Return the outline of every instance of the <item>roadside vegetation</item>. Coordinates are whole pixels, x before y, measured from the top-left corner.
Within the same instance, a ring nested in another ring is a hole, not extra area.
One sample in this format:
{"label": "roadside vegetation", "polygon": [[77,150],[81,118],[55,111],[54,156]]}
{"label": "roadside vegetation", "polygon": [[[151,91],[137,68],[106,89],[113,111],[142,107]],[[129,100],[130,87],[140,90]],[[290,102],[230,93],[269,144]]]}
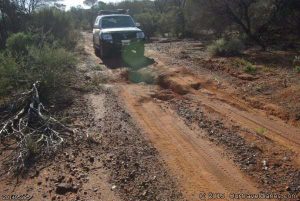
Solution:
{"label": "roadside vegetation", "polygon": [[219,40],[219,42],[227,41],[234,46],[230,48],[238,48],[233,52],[239,51],[241,41],[246,45],[259,45],[263,50],[274,46],[285,49],[290,48],[294,48],[299,45],[300,15],[300,3],[296,0],[260,0],[256,1],[250,0],[236,0],[232,1],[214,0],[160,0],[150,1],[146,0],[138,1],[125,1],[118,3],[105,3],[101,1],[93,0],[86,0],[85,4],[91,8],[85,11],[79,7],[70,9],[72,16],[76,16],[77,24],[89,29],[92,28],[94,17],[101,9],[129,9],[130,14],[139,22],[148,37],[161,36],[165,37],[194,38],[205,38]]}
{"label": "roadside vegetation", "polygon": [[234,39],[226,40],[223,38],[222,38],[215,41],[210,45],[208,46],[208,50],[211,55],[214,56],[235,56],[241,54],[242,50],[244,49],[244,45],[241,40],[237,39]]}
{"label": "roadside vegetation", "polygon": [[[39,81],[43,99],[49,101],[57,101],[57,96],[62,93],[71,78],[70,73],[72,73],[76,59],[73,51],[79,36],[78,32],[74,30],[74,25],[69,15],[55,7],[45,8],[33,13],[14,13],[13,16],[6,16],[2,19],[2,23],[8,27],[5,29],[7,37],[0,52],[0,72],[1,76],[0,83],[0,96],[7,96],[16,94],[31,87],[34,82]],[[19,15],[19,17],[24,19],[19,25],[13,23],[13,18],[18,17],[14,15]],[[11,3],[18,8],[19,5]],[[19,30],[15,32],[12,30]],[[13,24],[8,24],[10,22]]]}
{"label": "roadside vegetation", "polygon": [[1,163],[1,169],[18,175],[32,165],[34,161],[49,156],[61,147],[65,143],[65,139],[72,137],[72,131],[50,115],[59,112],[61,108],[70,105],[73,99],[70,87],[73,79],[76,60],[75,51],[76,44],[79,38],[79,34],[70,15],[51,1],[15,1],[5,0],[0,3],[1,12],[0,23],[0,104],[1,117],[0,132],[1,150],[13,150],[7,158]]}

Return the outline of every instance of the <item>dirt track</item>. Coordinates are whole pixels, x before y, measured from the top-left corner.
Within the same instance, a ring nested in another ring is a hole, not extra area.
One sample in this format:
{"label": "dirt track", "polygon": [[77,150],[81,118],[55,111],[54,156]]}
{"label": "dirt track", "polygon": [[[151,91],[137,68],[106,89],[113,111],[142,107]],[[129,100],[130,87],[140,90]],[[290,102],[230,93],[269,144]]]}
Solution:
{"label": "dirt track", "polygon": [[[1,195],[6,192],[15,193],[27,193],[35,195],[32,200],[100,200],[108,201],[129,200],[186,200],[191,201],[204,200],[203,194],[214,193],[214,200],[231,200],[229,195],[233,193],[273,193],[283,195],[300,193],[300,129],[265,111],[254,107],[246,100],[240,98],[235,86],[222,77],[200,66],[196,71],[190,68],[193,64],[189,61],[177,58],[158,49],[159,45],[151,44],[147,46],[146,57],[141,60],[132,61],[131,66],[123,62],[121,58],[114,58],[102,61],[93,52],[90,33],[83,33],[83,44],[84,54],[78,66],[78,86],[73,86],[79,97],[74,106],[70,108],[75,127],[93,139],[91,144],[78,143],[75,150],[71,147],[55,159],[55,164],[43,168],[34,176],[24,179],[15,186],[8,180],[0,185]],[[79,188],[78,192],[69,192],[63,195],[55,194],[59,182],[68,182]],[[287,200],[300,200],[295,197]],[[39,190],[34,192],[32,186]]]}
{"label": "dirt track", "polygon": [[[156,50],[148,49],[145,60],[155,59],[153,64],[141,65],[141,69],[131,70],[121,73],[124,63],[115,63],[109,60],[104,62],[108,67],[110,72],[121,79],[114,78],[112,87],[137,125],[158,151],[171,175],[179,182],[179,187],[187,200],[199,200],[199,192],[212,192],[225,194],[227,200],[230,193],[256,193],[261,192],[286,193],[290,190],[287,186],[293,185],[293,193],[299,191],[298,181],[299,177],[300,153],[300,129],[286,123],[277,117],[270,115],[265,111],[254,108],[247,102],[237,97],[232,87],[215,80],[213,75],[204,70],[202,75],[196,74],[186,68],[185,64],[177,61],[175,65],[172,65],[173,58]],[[199,119],[191,112],[188,117],[177,111],[182,106],[199,109],[206,115],[206,125],[199,126]],[[211,122],[220,121],[222,125],[220,130],[216,130]],[[210,132],[220,132],[222,137],[214,137]],[[259,128],[264,128],[264,132],[257,132]],[[111,66],[118,68],[111,70]],[[223,135],[224,130],[229,131]]]}
{"label": "dirt track", "polygon": [[231,192],[246,192],[259,193],[252,182],[244,176],[234,164],[223,157],[220,149],[207,140],[197,137],[197,134],[190,130],[178,116],[168,109],[164,109],[153,101],[140,99],[146,94],[145,87],[124,85],[122,88],[122,97],[127,107],[137,121],[145,131],[151,141],[158,150],[172,172],[172,175],[176,175],[186,193],[188,200],[199,200],[199,192],[218,192],[228,194]]}

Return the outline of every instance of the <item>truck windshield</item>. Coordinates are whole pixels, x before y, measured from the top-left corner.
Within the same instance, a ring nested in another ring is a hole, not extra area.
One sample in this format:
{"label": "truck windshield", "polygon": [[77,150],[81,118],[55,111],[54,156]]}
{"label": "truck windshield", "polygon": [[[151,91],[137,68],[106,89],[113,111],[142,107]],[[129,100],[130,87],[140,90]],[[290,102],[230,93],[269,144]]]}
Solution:
{"label": "truck windshield", "polygon": [[133,21],[131,17],[127,16],[110,16],[102,18],[101,28],[116,28],[131,27],[135,27],[135,23]]}

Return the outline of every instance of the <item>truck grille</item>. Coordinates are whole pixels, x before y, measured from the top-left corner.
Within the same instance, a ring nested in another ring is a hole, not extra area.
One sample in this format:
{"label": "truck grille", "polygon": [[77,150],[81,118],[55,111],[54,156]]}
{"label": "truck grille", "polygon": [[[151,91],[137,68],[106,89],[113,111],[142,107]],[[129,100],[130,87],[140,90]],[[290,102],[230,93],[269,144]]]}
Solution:
{"label": "truck grille", "polygon": [[127,40],[136,39],[136,32],[121,32],[119,33],[112,33],[112,35],[114,42],[121,42],[121,40]]}

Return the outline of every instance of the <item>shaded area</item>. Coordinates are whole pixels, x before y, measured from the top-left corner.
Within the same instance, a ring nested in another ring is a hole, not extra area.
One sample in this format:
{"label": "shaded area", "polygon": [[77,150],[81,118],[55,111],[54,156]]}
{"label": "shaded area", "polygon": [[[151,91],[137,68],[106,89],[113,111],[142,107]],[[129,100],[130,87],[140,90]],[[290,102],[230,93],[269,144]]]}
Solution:
{"label": "shaded area", "polygon": [[246,51],[242,58],[246,59],[246,60],[256,64],[270,67],[279,68],[293,68],[293,62],[295,58],[295,57],[299,55],[299,51],[274,51],[264,52],[253,49]]}
{"label": "shaded area", "polygon": [[155,60],[144,56],[145,57],[138,57],[134,55],[126,55],[126,56],[122,54],[114,54],[114,55],[108,58],[102,59],[104,65],[111,69],[114,69],[126,67],[134,69],[139,69],[147,67],[155,63]]}
{"label": "shaded area", "polygon": [[124,75],[126,80],[129,80],[130,82],[137,83],[141,83],[143,82],[147,84],[153,84],[157,81],[157,76],[155,72],[149,67],[156,62],[155,61],[155,60],[151,58],[145,57],[147,56],[139,57],[133,54],[131,55],[120,54],[116,54],[108,58],[102,59],[104,65],[108,68],[113,69],[124,68],[128,68],[128,70]]}

